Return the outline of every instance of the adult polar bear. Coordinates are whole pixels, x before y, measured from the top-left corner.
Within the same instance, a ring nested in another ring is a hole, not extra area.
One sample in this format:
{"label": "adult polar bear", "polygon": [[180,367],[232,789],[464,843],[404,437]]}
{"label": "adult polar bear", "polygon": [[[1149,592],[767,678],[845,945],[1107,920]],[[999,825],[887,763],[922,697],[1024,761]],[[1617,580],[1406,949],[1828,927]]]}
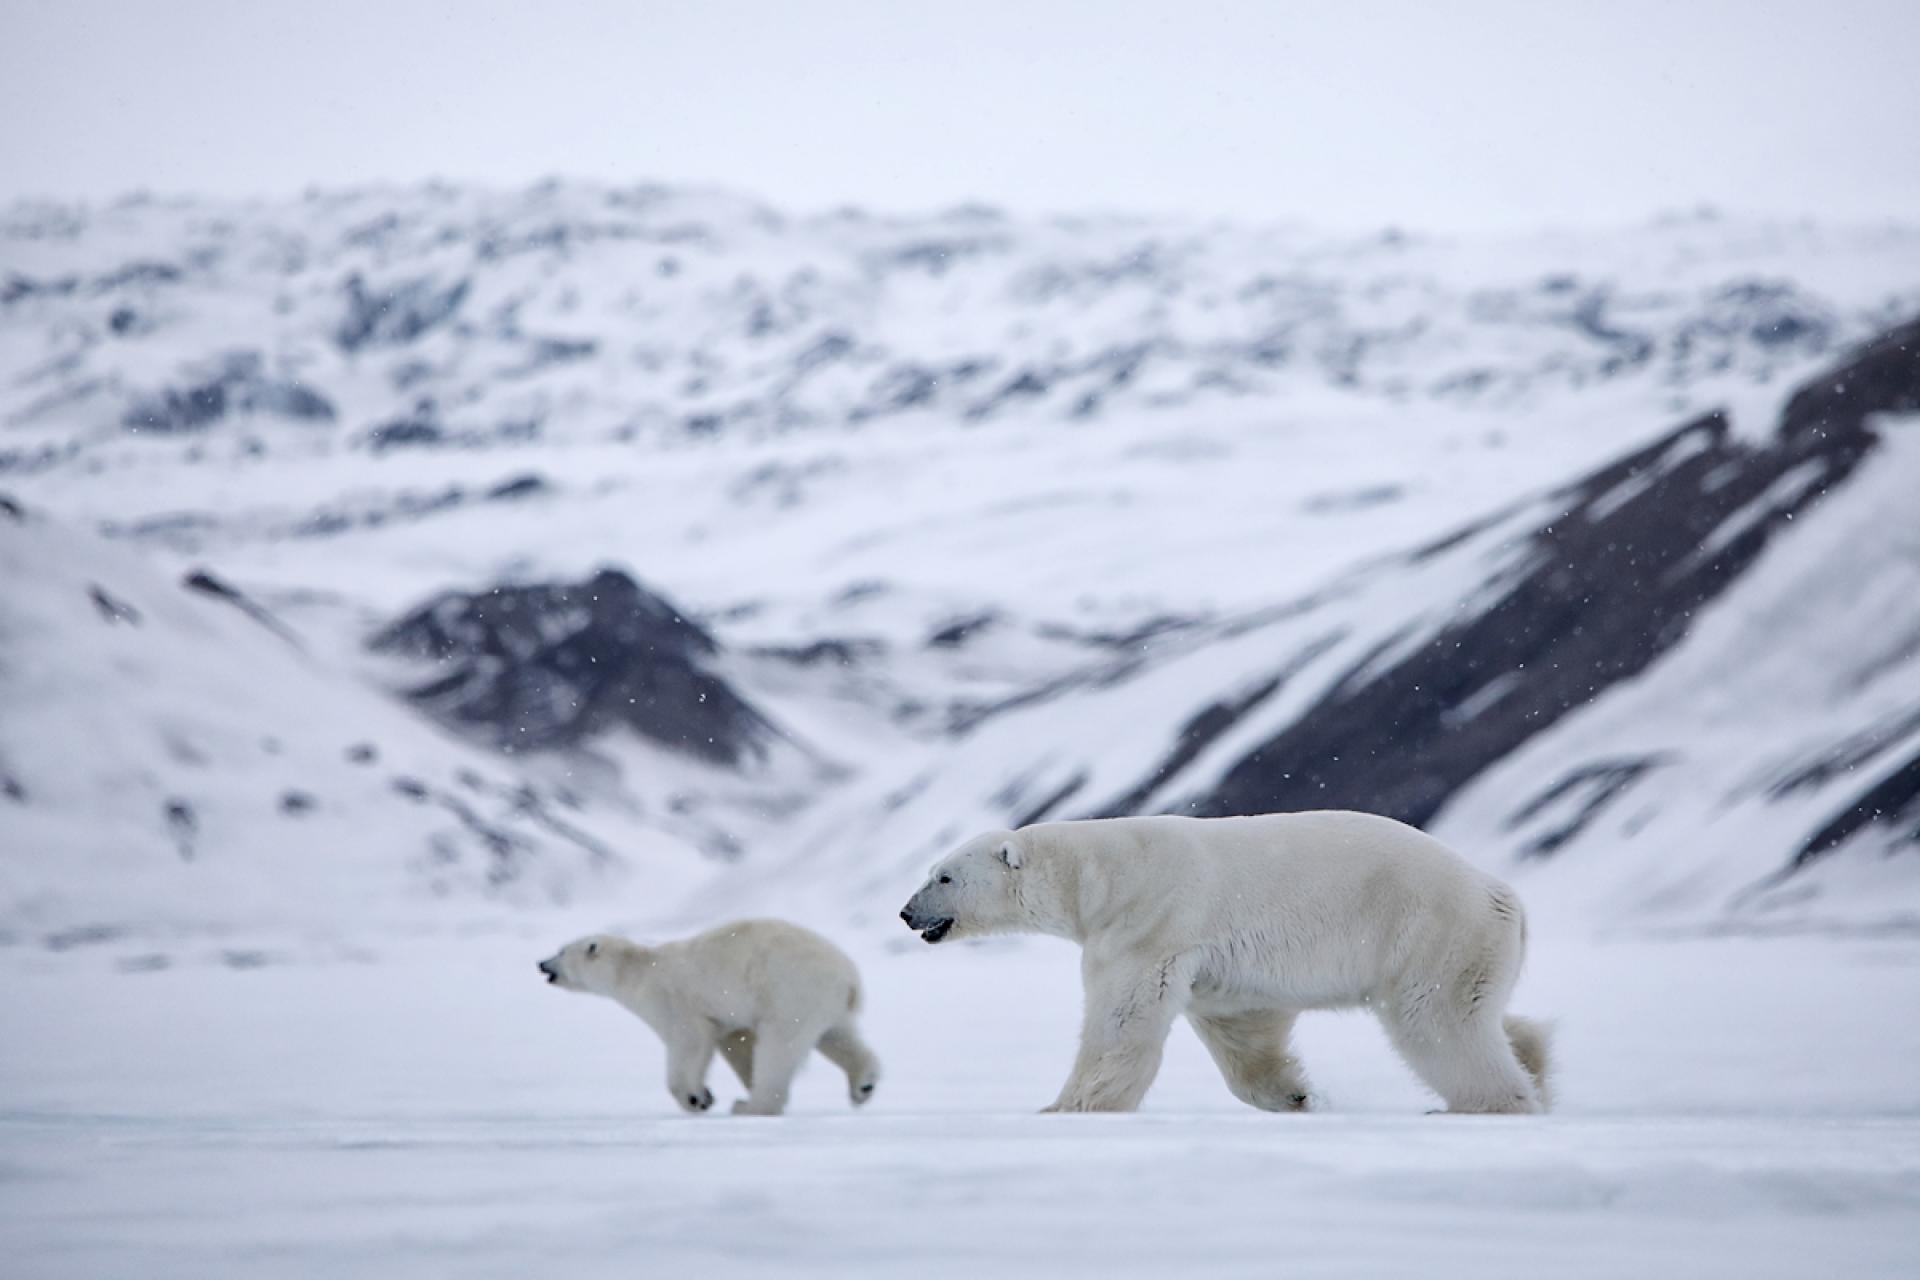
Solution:
{"label": "adult polar bear", "polygon": [[1522,963],[1526,926],[1516,894],[1436,840],[1398,821],[1362,813],[1327,811],[1230,818],[1134,817],[1050,823],[978,836],[938,864],[901,914],[927,941],[1003,932],[1039,932],[1080,942],[1086,1003],[1079,1053],[1069,1079],[1049,1111],[1128,1111],[1137,1107],[1157,1073],[1165,1039],[1176,1016],[1187,1016],[1238,1098],[1267,1110],[1303,1110],[1309,1090],[1288,1042],[1295,1015],[1304,1010],[1366,1006],[1378,1014],[1398,1052],[1456,1113],[1533,1113],[1549,1106],[1547,1029],[1503,1012]]}

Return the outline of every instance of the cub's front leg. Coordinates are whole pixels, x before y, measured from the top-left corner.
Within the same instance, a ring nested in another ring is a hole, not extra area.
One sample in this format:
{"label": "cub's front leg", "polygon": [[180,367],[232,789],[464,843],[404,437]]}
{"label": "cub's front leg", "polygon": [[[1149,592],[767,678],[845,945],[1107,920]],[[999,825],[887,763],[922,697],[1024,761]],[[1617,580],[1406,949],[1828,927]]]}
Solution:
{"label": "cub's front leg", "polygon": [[718,1047],[717,1038],[710,1030],[699,1028],[679,1033],[667,1039],[667,1087],[676,1102],[683,1110],[695,1113],[705,1112],[713,1106],[714,1098],[705,1081],[708,1069]]}
{"label": "cub's front leg", "polygon": [[735,1102],[733,1109],[735,1115],[777,1116],[783,1114],[789,1099],[791,1083],[801,1064],[819,1038],[819,1031],[805,1030],[797,1033],[790,1027],[763,1024],[755,1028],[749,1097]]}

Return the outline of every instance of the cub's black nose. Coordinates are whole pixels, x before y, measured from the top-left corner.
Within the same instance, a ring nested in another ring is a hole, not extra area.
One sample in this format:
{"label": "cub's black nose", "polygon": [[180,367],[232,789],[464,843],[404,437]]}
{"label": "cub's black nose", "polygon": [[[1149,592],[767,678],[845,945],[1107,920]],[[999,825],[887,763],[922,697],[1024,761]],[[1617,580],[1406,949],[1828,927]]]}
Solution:
{"label": "cub's black nose", "polygon": [[899,914],[903,922],[911,923],[911,911],[903,909]]}

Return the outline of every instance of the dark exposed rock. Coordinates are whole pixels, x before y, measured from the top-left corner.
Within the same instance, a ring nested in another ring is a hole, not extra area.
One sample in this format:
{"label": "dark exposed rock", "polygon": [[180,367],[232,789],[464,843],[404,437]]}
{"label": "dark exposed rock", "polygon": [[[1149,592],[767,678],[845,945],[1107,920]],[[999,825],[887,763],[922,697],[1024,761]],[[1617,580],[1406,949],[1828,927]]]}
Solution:
{"label": "dark exposed rock", "polygon": [[1817,789],[1868,764],[1881,753],[1920,732],[1920,708],[1898,716],[1873,724],[1830,746],[1815,758],[1786,770],[1767,786],[1768,794],[1776,800],[1802,791]]}
{"label": "dark exposed rock", "polygon": [[843,588],[832,597],[832,603],[836,606],[848,606],[883,595],[892,590],[888,583],[869,579],[854,582]]}
{"label": "dark exposed rock", "polygon": [[878,640],[861,639],[823,638],[804,645],[780,646],[768,646],[754,651],[765,656],[776,658],[802,666],[811,666],[827,663],[847,668],[884,652],[885,645]]}
{"label": "dark exposed rock", "polygon": [[851,411],[850,417],[855,422],[930,404],[935,400],[941,380],[938,370],[910,362],[890,366],[876,378],[870,390],[867,402]]}
{"label": "dark exposed rock", "polygon": [[1571,319],[1574,328],[1612,350],[1602,363],[1601,372],[1610,374],[1645,363],[1653,353],[1653,342],[1646,336],[1621,329],[1609,321],[1606,314],[1610,298],[1603,292],[1595,292],[1580,300],[1574,307]]}
{"label": "dark exposed rock", "polygon": [[532,473],[523,473],[502,482],[487,490],[485,496],[491,500],[513,500],[534,496],[549,491],[551,487],[542,476]]}
{"label": "dark exposed rock", "polygon": [[377,425],[368,432],[368,443],[375,453],[384,453],[396,448],[438,444],[443,438],[442,428],[430,418],[416,415],[385,422]]}
{"label": "dark exposed rock", "polygon": [[1506,821],[1509,831],[1562,803],[1570,810],[1556,827],[1533,839],[1521,851],[1521,857],[1541,857],[1551,854],[1576,837],[1593,820],[1645,774],[1664,762],[1658,756],[1588,765],[1567,775],[1527,802]]}
{"label": "dark exposed rock", "polygon": [[1046,819],[1082,789],[1088,780],[1088,775],[1081,771],[1014,817],[1008,824],[1011,828],[1017,829]]}
{"label": "dark exposed rock", "polygon": [[200,430],[223,416],[228,408],[227,386],[223,378],[182,389],[168,389],[136,401],[123,416],[123,424],[130,429],[175,434]]}
{"label": "dark exposed rock", "polygon": [[323,396],[303,384],[281,381],[259,381],[248,387],[241,401],[246,408],[287,418],[318,422],[332,422],[336,416],[334,405]]}
{"label": "dark exposed rock", "polygon": [[969,235],[928,236],[905,241],[887,250],[873,254],[870,260],[875,268],[883,272],[901,269],[923,271],[934,276],[944,275],[948,270],[968,264],[970,260],[1004,252],[1010,243],[1003,235]]}
{"label": "dark exposed rock", "polygon": [[313,795],[304,791],[290,790],[281,795],[278,805],[279,812],[285,816],[301,816],[313,810],[318,802]]}
{"label": "dark exposed rock", "polygon": [[1757,444],[1735,437],[1723,415],[1712,413],[1555,493],[1560,512],[1526,540],[1520,569],[1509,579],[1474,584],[1492,603],[1436,632],[1391,663],[1359,662],[1300,718],[1235,764],[1194,808],[1211,815],[1329,807],[1365,808],[1423,825],[1468,781],[1573,710],[1644,669],[1683,638],[1702,609],[1734,583],[1782,528],[1849,477],[1878,440],[1867,416],[1920,408],[1920,322],[1909,322],[1804,386],[1788,403],[1775,436]]}
{"label": "dark exposed rock", "polygon": [[706,667],[720,650],[711,635],[622,572],[604,569],[582,584],[502,587],[479,593],[448,592],[422,605],[373,637],[374,649],[438,663],[443,673],[411,690],[409,695],[441,717],[484,733],[496,747],[510,751],[565,747],[623,725],[655,741],[717,763],[735,764],[760,751],[773,731],[765,718]]}
{"label": "dark exposed rock", "polygon": [[[482,801],[497,802],[513,821],[503,822],[486,817],[467,796],[410,776],[398,776],[389,781],[393,790],[420,805],[437,807],[454,818],[470,844],[477,846],[484,858],[487,881],[495,887],[514,881],[539,853],[539,842],[528,835],[520,824],[529,824],[584,851],[594,863],[605,866],[618,860],[614,851],[580,828],[553,813],[546,801],[529,785],[494,786],[472,770],[460,770],[456,779]],[[463,861],[463,845],[453,832],[442,831],[430,837],[429,846],[434,862],[450,864]]]}
{"label": "dark exposed rock", "polygon": [[0,493],[0,515],[17,522],[25,523],[26,515],[24,507],[9,495]]}
{"label": "dark exposed rock", "polygon": [[195,569],[182,578],[182,586],[188,590],[232,606],[260,625],[295,647],[302,647],[298,638],[269,611],[232,586],[204,569]]}
{"label": "dark exposed rock", "polygon": [[90,583],[88,590],[89,598],[103,618],[110,623],[124,622],[138,627],[142,619],[140,612],[132,606],[112,595],[99,585]]}
{"label": "dark exposed rock", "polygon": [[345,758],[351,763],[365,765],[377,762],[379,755],[378,749],[374,744],[362,742],[351,745],[345,752]]}
{"label": "dark exposed rock", "polygon": [[346,312],[335,332],[335,340],[344,351],[354,352],[366,347],[404,345],[451,318],[464,300],[470,287],[465,279],[442,289],[431,277],[406,281],[371,291],[357,273],[345,283]]}
{"label": "dark exposed rock", "polygon": [[953,620],[937,628],[927,639],[928,647],[943,648],[958,648],[999,621],[998,615],[990,611]]}
{"label": "dark exposed rock", "polygon": [[194,839],[198,831],[198,817],[189,801],[176,797],[168,800],[163,807],[163,814],[169,833],[175,844],[176,852],[183,861],[191,861],[194,855]]}
{"label": "dark exposed rock", "polygon": [[[1798,870],[1835,850],[1870,826],[1892,827],[1895,838],[1920,844],[1920,752],[1916,754],[1869,788],[1804,842],[1792,861],[1790,870]],[[1903,826],[1910,828],[1902,834],[1897,830]]]}
{"label": "dark exposed rock", "polygon": [[176,283],[184,278],[184,272],[174,264],[152,261],[134,261],[95,279],[91,286],[94,292],[102,293],[132,286],[147,286]]}
{"label": "dark exposed rock", "polygon": [[4,284],[0,284],[0,304],[8,305],[37,296],[62,296],[72,293],[79,285],[77,277],[70,276],[49,280],[37,280],[18,273],[10,273]]}
{"label": "dark exposed rock", "polygon": [[846,463],[837,457],[822,457],[799,462],[769,462],[752,468],[729,486],[729,494],[737,502],[765,501],[782,508],[795,507],[807,499],[810,486],[825,477],[845,471]]}
{"label": "dark exposed rock", "polygon": [[966,416],[970,419],[982,419],[1015,402],[1035,399],[1045,396],[1052,386],[1051,378],[1047,373],[1033,369],[1024,369],[967,410]]}
{"label": "dark exposed rock", "polygon": [[82,947],[100,945],[114,942],[126,936],[128,931],[122,926],[106,924],[86,924],[45,935],[44,944],[49,951],[62,952]]}
{"label": "dark exposed rock", "polygon": [[1091,816],[1122,816],[1140,811],[1164,779],[1176,775],[1222,735],[1281,689],[1287,681],[1338,642],[1342,635],[1336,632],[1313,640],[1287,663],[1285,668],[1250,689],[1215,702],[1195,713],[1181,728],[1170,751],[1155,770],[1126,793],[1103,806]]}
{"label": "dark exposed rock", "polygon": [[1168,613],[1154,615],[1135,625],[1122,630],[1097,629],[1084,631],[1057,624],[1043,624],[1036,629],[1039,634],[1049,639],[1060,640],[1102,649],[1124,651],[1137,649],[1160,637],[1194,627],[1202,620],[1197,617]]}
{"label": "dark exposed rock", "polygon": [[1324,493],[1311,496],[1302,503],[1303,509],[1319,515],[1361,510],[1398,501],[1406,495],[1404,489],[1397,485],[1380,485],[1345,491]]}
{"label": "dark exposed rock", "polygon": [[805,373],[842,358],[852,352],[857,344],[844,333],[828,332],[794,356],[794,368],[796,373]]}
{"label": "dark exposed rock", "polygon": [[259,352],[241,351],[228,353],[196,381],[182,387],[168,388],[138,398],[123,414],[122,423],[130,430],[177,434],[197,432],[233,412],[258,412],[301,421],[330,422],[336,418],[335,408],[328,399],[301,383],[267,375]]}
{"label": "dark exposed rock", "polygon": [[396,522],[420,519],[456,508],[465,502],[467,496],[458,485],[450,485],[442,489],[428,492],[404,491],[394,496],[387,505],[370,507],[322,508],[299,520],[290,530],[292,536],[304,538],[327,537],[355,528],[380,528]]}

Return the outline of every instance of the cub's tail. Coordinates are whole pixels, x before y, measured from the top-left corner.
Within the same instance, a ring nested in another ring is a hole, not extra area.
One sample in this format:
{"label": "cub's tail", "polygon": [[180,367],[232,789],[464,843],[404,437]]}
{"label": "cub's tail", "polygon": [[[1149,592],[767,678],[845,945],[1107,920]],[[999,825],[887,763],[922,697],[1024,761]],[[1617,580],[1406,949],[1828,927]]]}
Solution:
{"label": "cub's tail", "polygon": [[1551,1024],[1510,1014],[1504,1018],[1504,1029],[1516,1057],[1534,1081],[1543,1110],[1550,1110],[1553,1102],[1551,1079],[1553,1065],[1551,1044],[1552,1030]]}

